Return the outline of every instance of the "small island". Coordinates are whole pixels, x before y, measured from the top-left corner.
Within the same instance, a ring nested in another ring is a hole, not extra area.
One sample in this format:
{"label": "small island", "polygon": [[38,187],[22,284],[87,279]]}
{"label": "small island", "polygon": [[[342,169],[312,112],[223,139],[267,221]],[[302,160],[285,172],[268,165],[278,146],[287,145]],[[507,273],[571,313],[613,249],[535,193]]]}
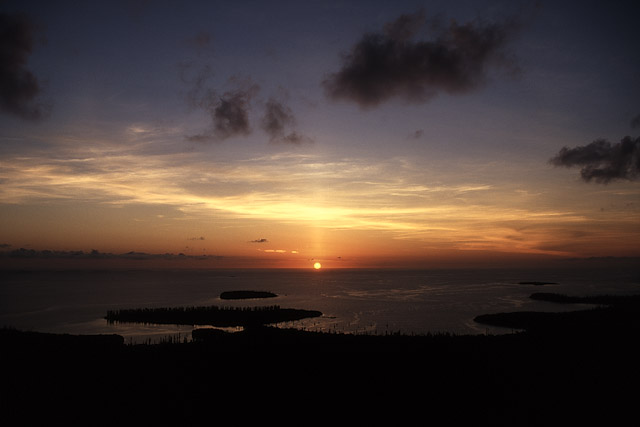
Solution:
{"label": "small island", "polygon": [[252,299],[273,298],[279,296],[271,292],[263,291],[238,290],[236,291],[225,291],[220,294],[220,299],[228,300],[243,299]]}

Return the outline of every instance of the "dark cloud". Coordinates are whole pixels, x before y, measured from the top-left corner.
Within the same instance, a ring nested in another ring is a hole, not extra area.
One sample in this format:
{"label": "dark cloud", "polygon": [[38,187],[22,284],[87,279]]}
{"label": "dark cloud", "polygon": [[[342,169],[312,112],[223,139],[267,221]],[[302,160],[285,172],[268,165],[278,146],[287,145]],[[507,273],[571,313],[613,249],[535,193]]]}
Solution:
{"label": "dark cloud", "polygon": [[187,239],[187,240],[196,241],[204,241],[205,239],[205,238],[201,236],[202,237],[192,237]]}
{"label": "dark cloud", "polygon": [[640,128],[640,114],[639,114],[633,118],[630,123],[631,127],[635,129],[636,128]]}
{"label": "dark cloud", "polygon": [[398,97],[414,102],[425,102],[441,91],[452,94],[466,93],[478,88],[486,81],[489,66],[505,68],[511,71],[516,69],[514,61],[505,50],[520,26],[515,20],[493,23],[475,21],[460,25],[453,20],[446,26],[433,21],[429,27],[433,35],[431,40],[413,40],[426,23],[424,12],[409,15],[404,15],[385,25],[383,32],[365,34],[344,59],[342,67],[339,71],[328,76],[323,82],[326,95],[332,99],[344,99],[356,102],[362,107],[374,107],[391,98]]}
{"label": "dark cloud", "polygon": [[50,106],[39,101],[38,98],[42,91],[42,87],[35,75],[26,68],[28,58],[34,48],[36,27],[25,15],[9,15],[5,13],[0,13],[0,110],[6,113],[12,114],[28,120],[36,120],[47,116],[50,110]]}
{"label": "dark cloud", "polygon": [[414,37],[417,33],[424,25],[426,22],[426,16],[424,10],[420,10],[414,14],[404,14],[402,15],[394,21],[387,23],[384,27],[384,33],[391,39],[399,41],[406,41]]}
{"label": "dark cloud", "polygon": [[262,121],[262,128],[269,134],[272,139],[281,138],[285,133],[285,127],[290,126],[295,124],[295,119],[289,107],[278,101],[270,97],[265,106],[265,112]]}
{"label": "dark cloud", "polygon": [[615,180],[637,180],[640,175],[640,137],[634,139],[628,135],[619,142],[615,144],[603,139],[596,140],[585,146],[580,146],[573,148],[563,147],[557,155],[550,160],[552,164],[559,166],[572,167],[576,166],[581,167],[581,178],[588,182],[593,181],[605,184]]}
{"label": "dark cloud", "polygon": [[410,135],[410,138],[413,139],[421,139],[424,134],[424,130],[422,129],[418,129]]}
{"label": "dark cloud", "polygon": [[198,31],[194,36],[190,37],[185,40],[185,45],[191,49],[200,57],[207,55],[213,54],[214,50],[213,37],[208,31]]}
{"label": "dark cloud", "polygon": [[280,142],[297,145],[311,140],[295,131],[287,130],[295,125],[296,121],[291,109],[281,101],[271,98],[266,103],[261,125],[263,130],[269,135],[271,142]]}
{"label": "dark cloud", "polygon": [[305,143],[311,143],[314,141],[311,138],[294,131],[289,133],[279,140],[281,142],[290,144],[297,145]]}
{"label": "dark cloud", "polygon": [[222,139],[237,135],[248,135],[251,131],[248,114],[249,107],[250,93],[239,90],[238,91],[230,92],[221,97],[212,114],[212,118],[214,127],[214,133]]}
{"label": "dark cloud", "polygon": [[249,135],[252,131],[249,119],[249,114],[251,107],[251,101],[260,89],[258,85],[248,81],[231,80],[240,87],[220,95],[214,90],[206,86],[206,82],[211,76],[210,68],[204,68],[195,78],[192,83],[194,87],[187,93],[187,98],[190,105],[204,110],[211,118],[211,126],[205,133],[187,137],[191,141],[220,141],[236,136]]}
{"label": "dark cloud", "polygon": [[260,239],[253,240],[249,243],[267,243],[269,239],[263,238]]}
{"label": "dark cloud", "polygon": [[188,39],[188,43],[198,49],[206,49],[210,47],[212,43],[213,38],[209,32],[205,31],[199,31],[195,36]]}
{"label": "dark cloud", "polygon": [[227,84],[235,88],[222,94],[211,88],[210,83],[214,75],[213,71],[208,65],[196,66],[192,63],[187,62],[179,64],[181,81],[189,86],[186,96],[188,104],[191,108],[205,111],[211,117],[211,123],[207,131],[186,137],[190,141],[197,142],[220,141],[237,136],[245,136],[251,134],[253,130],[251,125],[250,114],[254,106],[264,107],[260,126],[268,135],[271,142],[276,142],[297,145],[314,140],[293,130],[297,121],[292,110],[280,97],[286,98],[286,91],[278,97],[270,97],[263,106],[261,101],[254,100],[262,88],[249,78],[243,79],[232,77]]}

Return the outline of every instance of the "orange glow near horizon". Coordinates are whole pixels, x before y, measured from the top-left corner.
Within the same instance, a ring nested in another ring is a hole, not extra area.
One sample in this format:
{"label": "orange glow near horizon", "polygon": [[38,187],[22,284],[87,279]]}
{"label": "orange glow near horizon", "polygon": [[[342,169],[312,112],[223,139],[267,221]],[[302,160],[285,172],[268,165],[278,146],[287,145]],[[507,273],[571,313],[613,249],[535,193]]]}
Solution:
{"label": "orange glow near horizon", "polygon": [[[534,188],[527,188],[525,183],[517,184],[520,171],[503,171],[503,182],[491,182],[491,176],[477,173],[473,179],[487,184],[471,184],[441,170],[438,176],[425,176],[407,159],[385,159],[365,164],[357,159],[330,159],[316,154],[272,156],[238,161],[235,165],[224,162],[203,164],[197,156],[185,154],[175,157],[152,156],[144,158],[112,149],[100,154],[95,148],[86,153],[77,151],[73,160],[21,157],[6,165],[2,200],[4,209],[1,221],[4,248],[76,251],[174,253],[189,256],[211,256],[237,260],[254,259],[261,266],[304,268],[309,258],[337,260],[331,268],[377,264],[464,261],[486,259],[488,254],[554,257],[640,256],[639,212],[624,207],[640,193],[632,184],[605,195],[596,188],[578,197],[567,198],[563,190],[541,177]],[[601,205],[620,206],[617,211],[594,211],[591,200],[599,196]],[[225,189],[229,179],[234,181],[234,193],[228,195]],[[450,184],[426,185],[429,180],[440,181],[447,177]]]}

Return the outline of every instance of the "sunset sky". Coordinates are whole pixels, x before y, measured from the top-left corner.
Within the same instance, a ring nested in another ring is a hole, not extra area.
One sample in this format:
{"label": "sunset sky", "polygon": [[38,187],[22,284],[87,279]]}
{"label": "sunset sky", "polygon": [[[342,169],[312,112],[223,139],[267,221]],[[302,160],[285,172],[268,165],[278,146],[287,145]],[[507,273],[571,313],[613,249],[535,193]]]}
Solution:
{"label": "sunset sky", "polygon": [[640,256],[640,37],[638,30],[640,3],[634,1],[88,1],[1,1],[0,176],[0,251],[8,253],[92,251],[96,254],[181,254],[212,266],[311,267],[316,260],[328,268],[370,266],[427,266],[496,263],[530,259]]}

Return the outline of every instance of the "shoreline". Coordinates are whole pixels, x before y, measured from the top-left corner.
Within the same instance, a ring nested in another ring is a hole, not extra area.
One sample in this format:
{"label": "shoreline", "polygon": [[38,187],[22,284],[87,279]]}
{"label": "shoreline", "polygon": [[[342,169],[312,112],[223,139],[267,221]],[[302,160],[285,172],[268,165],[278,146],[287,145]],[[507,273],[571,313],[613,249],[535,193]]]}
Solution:
{"label": "shoreline", "polygon": [[554,293],[535,293],[530,295],[531,299],[569,305],[593,305],[589,308],[558,312],[518,311],[478,315],[474,318],[475,322],[488,325],[516,329],[538,334],[613,334],[630,333],[640,331],[640,295],[613,295],[571,296]]}
{"label": "shoreline", "polygon": [[[210,306],[206,307],[185,307],[146,309],[133,309],[109,311],[105,319],[111,322],[158,324],[193,325],[192,335],[195,345],[225,340],[225,351],[233,351],[233,345],[245,346],[250,341],[264,344],[271,340],[286,348],[288,339],[311,345],[314,340],[331,345],[333,350],[341,351],[340,345],[354,345],[364,343],[374,343],[382,350],[397,351],[398,347],[391,345],[401,341],[409,343],[415,348],[435,339],[443,339],[465,341],[498,339],[518,335],[527,338],[534,336],[543,336],[549,339],[570,333],[576,336],[613,336],[640,331],[640,295],[614,295],[574,296],[552,293],[535,293],[530,295],[531,299],[571,305],[594,305],[590,308],[556,312],[520,311],[484,314],[475,317],[474,321],[481,324],[513,329],[512,334],[455,334],[451,333],[405,334],[401,332],[388,332],[384,334],[367,334],[309,331],[292,328],[283,328],[268,325],[321,316],[320,311],[282,308],[278,306],[264,306],[239,308]],[[0,340],[21,336],[32,344],[41,342],[44,346],[54,342],[92,345],[104,341],[114,346],[116,342],[128,346],[153,345],[162,346],[174,341],[169,339],[158,344],[124,344],[124,338],[116,334],[79,335],[24,331],[5,327],[0,330]],[[243,331],[227,332],[215,327],[242,326]],[[195,328],[199,325],[213,328]]]}

